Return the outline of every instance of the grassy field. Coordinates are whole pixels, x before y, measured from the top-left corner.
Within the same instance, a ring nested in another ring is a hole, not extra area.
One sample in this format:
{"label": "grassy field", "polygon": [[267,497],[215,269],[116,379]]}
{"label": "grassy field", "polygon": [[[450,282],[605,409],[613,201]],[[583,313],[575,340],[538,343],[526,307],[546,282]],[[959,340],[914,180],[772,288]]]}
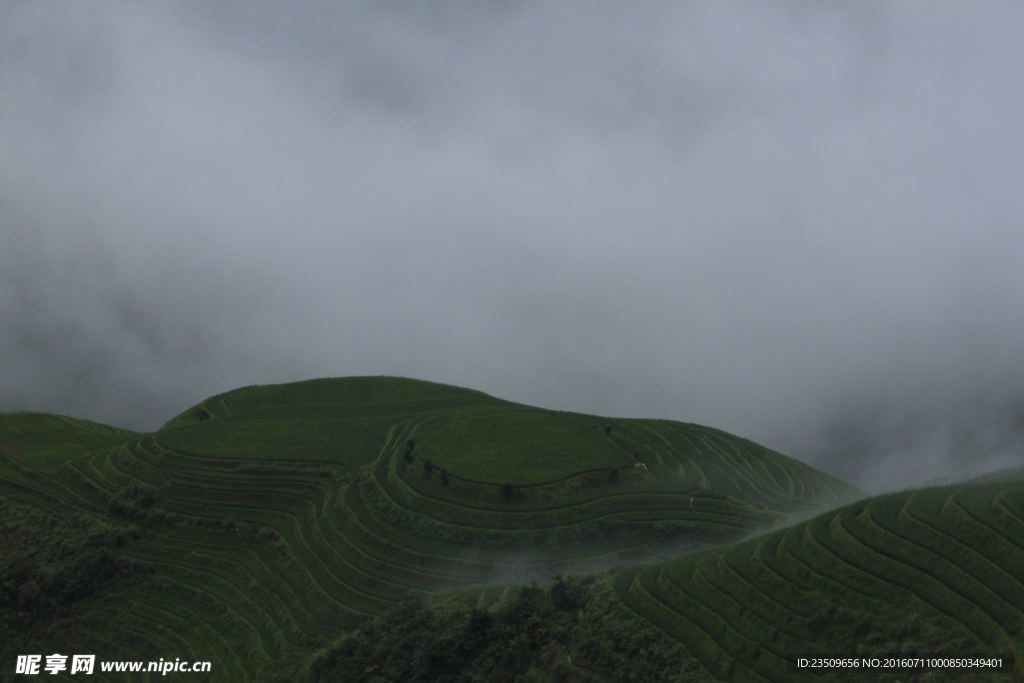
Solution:
{"label": "grassy field", "polygon": [[[925,490],[853,503],[862,493],[795,460],[719,430],[671,421],[605,418],[518,405],[471,390],[414,380],[374,376],[242,388],[208,399],[176,416],[157,432],[138,434],[63,417],[26,413],[0,415],[0,505],[3,512],[0,665],[12,672],[15,653],[95,652],[107,659],[188,659],[213,661],[213,680],[295,680],[332,671],[330,653],[403,609],[432,620],[443,606],[444,633],[458,632],[479,612],[500,616],[525,600],[576,636],[590,667],[565,664],[567,644],[524,649],[538,656],[527,668],[538,681],[558,670],[569,680],[594,680],[628,666],[629,657],[601,644],[615,633],[644,634],[653,647],[643,670],[685,655],[687,676],[783,680],[791,653],[905,646],[1014,654],[1020,620],[1021,494],[1013,480]],[[566,612],[547,587],[523,598],[512,584],[582,573],[597,576],[585,589],[586,603]],[[837,510],[790,528],[741,540],[797,516],[832,508]],[[161,676],[120,674],[109,680],[156,680]],[[506,644],[517,630],[488,632]]]}

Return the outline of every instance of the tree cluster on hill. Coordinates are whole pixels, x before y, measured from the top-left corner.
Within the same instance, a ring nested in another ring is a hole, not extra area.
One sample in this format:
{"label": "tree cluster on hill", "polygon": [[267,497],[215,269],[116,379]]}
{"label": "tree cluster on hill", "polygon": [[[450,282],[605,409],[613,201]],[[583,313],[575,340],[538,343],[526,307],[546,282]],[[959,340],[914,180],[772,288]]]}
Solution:
{"label": "tree cluster on hill", "polygon": [[624,608],[614,597],[609,586],[591,576],[558,578],[544,587],[531,583],[512,589],[506,599],[489,609],[428,602],[411,595],[357,630],[344,635],[334,646],[318,653],[308,669],[308,681],[364,681],[370,683],[396,681],[452,683],[456,682],[658,680],[700,680],[703,672],[682,646]]}
{"label": "tree cluster on hill", "polygon": [[0,526],[0,644],[12,642],[38,619],[67,615],[75,603],[100,591],[105,583],[122,574],[139,570],[133,563],[121,557],[120,549],[139,535],[137,530],[120,527],[114,527],[79,516],[64,517],[9,500],[0,500],[3,522]]}

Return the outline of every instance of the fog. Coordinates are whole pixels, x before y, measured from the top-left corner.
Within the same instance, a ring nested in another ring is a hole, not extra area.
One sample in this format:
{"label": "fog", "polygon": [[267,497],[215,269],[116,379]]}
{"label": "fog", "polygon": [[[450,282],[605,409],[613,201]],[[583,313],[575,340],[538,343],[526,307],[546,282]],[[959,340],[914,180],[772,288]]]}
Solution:
{"label": "fog", "polygon": [[704,423],[744,435],[874,491],[1024,462],[1024,230],[1024,103],[1021,5],[1009,2],[517,2],[315,2],[69,3],[0,0],[0,409],[65,413],[137,429],[151,429],[208,395],[244,385],[343,375],[401,375],[472,387],[508,399],[557,409]]}

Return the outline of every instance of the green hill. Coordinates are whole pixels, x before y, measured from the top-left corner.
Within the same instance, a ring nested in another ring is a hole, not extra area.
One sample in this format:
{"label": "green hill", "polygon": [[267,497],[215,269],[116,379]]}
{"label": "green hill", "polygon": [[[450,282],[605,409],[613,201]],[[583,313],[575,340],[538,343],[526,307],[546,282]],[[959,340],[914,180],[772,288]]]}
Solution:
{"label": "green hill", "polygon": [[[1,660],[6,667],[18,653],[95,652],[107,659],[184,659],[213,661],[214,680],[295,680],[320,649],[407,599],[497,582],[526,581],[676,556],[686,551],[720,545],[778,524],[789,515],[842,504],[861,495],[857,490],[790,458],[719,430],[664,420],[614,419],[523,406],[466,389],[408,379],[364,377],[243,388],[210,398],[180,414],[155,433],[137,434],[69,418],[23,413],[0,415],[0,504],[4,512],[0,560]],[[648,623],[643,607],[626,600],[638,623]],[[497,586],[479,595],[500,594]]]}

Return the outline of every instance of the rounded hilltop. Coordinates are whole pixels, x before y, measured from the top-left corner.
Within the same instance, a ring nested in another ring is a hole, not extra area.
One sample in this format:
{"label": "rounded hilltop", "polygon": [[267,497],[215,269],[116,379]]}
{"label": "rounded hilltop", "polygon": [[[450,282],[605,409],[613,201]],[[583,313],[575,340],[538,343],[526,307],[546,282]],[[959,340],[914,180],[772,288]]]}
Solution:
{"label": "rounded hilltop", "polygon": [[390,444],[407,466],[415,462],[453,481],[520,487],[553,485],[576,476],[595,483],[624,485],[630,482],[648,490],[703,491],[782,502],[836,502],[859,491],[805,465],[752,442],[712,428],[665,420],[611,418],[535,407],[503,400],[475,390],[422,380],[382,376],[319,379],[284,384],[248,386],[211,397],[176,416],[160,432],[161,441],[189,448],[201,440],[206,453],[278,459],[321,459],[366,465],[383,454],[380,447],[402,435],[401,443]]}
{"label": "rounded hilltop", "polygon": [[480,391],[430,381],[390,376],[354,376],[350,377],[312,379],[288,383],[246,386],[213,396],[185,410],[165,424],[163,429],[191,424],[215,417],[292,419],[380,414],[476,402],[503,402]]}

